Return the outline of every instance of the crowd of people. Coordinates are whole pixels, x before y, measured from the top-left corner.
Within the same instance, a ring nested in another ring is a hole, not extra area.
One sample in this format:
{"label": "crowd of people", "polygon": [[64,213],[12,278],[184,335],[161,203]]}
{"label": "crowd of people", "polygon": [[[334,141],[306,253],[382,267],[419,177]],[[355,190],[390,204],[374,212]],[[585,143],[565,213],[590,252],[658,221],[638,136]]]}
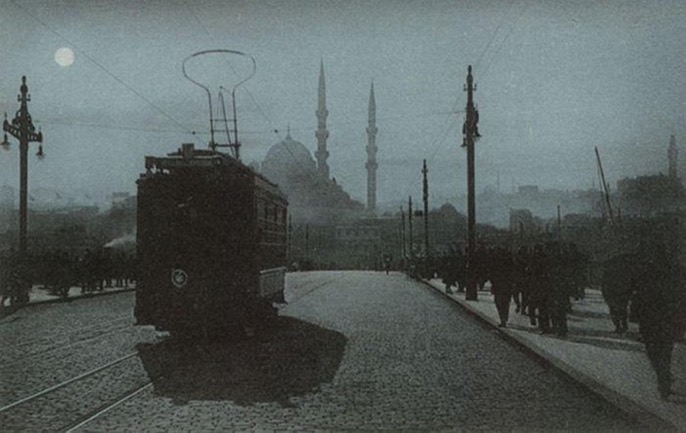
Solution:
{"label": "crowd of people", "polygon": [[[637,252],[614,257],[599,265],[602,269],[601,288],[617,333],[624,334],[628,328],[628,320],[638,323],[640,337],[645,345],[646,353],[657,376],[658,390],[663,398],[668,398],[673,379],[670,369],[674,342],[683,341],[686,331],[686,273],[676,257],[663,245],[654,242],[640,246]],[[567,316],[572,307],[571,300],[584,298],[584,289],[590,285],[588,258],[571,243],[550,242],[527,248],[521,248],[514,253],[505,248],[478,248],[475,252],[472,273],[473,283],[481,290],[489,280],[500,322],[499,326],[506,327],[512,302],[516,305],[515,311],[527,315],[531,324],[544,334],[552,333],[563,338],[568,333]],[[437,268],[448,292],[454,288],[464,292],[467,284],[467,262],[465,254],[455,252],[440,258]]]}
{"label": "crowd of people", "polygon": [[[571,307],[570,298],[583,298],[583,289],[587,286],[586,258],[573,244],[549,243],[526,248],[522,247],[513,253],[509,249],[497,247],[489,248],[481,247],[475,250],[472,277],[478,289],[484,290],[486,282],[490,282],[500,320],[500,326],[506,327],[509,319],[509,311],[512,300],[516,305],[516,311],[528,315],[532,325],[538,327],[542,333],[555,333],[563,337],[567,332],[567,323],[566,316]],[[466,257],[460,251],[441,257],[438,271],[449,293],[454,286],[458,291],[464,291],[467,284]]]}
{"label": "crowd of people", "polygon": [[38,286],[47,289],[50,293],[64,298],[68,297],[70,288],[79,286],[82,293],[90,293],[103,290],[110,287],[127,287],[135,278],[135,255],[120,251],[114,251],[108,248],[88,249],[81,254],[70,253],[64,250],[54,249],[20,255],[12,249],[0,255],[0,306],[22,304],[28,302],[28,294],[31,287]]}

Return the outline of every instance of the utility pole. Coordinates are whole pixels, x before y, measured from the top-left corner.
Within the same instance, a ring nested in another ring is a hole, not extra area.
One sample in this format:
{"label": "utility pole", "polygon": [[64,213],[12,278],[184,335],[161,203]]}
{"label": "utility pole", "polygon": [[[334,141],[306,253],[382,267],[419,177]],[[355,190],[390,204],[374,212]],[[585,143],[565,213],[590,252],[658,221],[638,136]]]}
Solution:
{"label": "utility pole", "polygon": [[[305,256],[306,266],[309,266],[309,224],[306,224],[305,229]],[[308,269],[306,270],[311,270],[309,269]]]}
{"label": "utility pole", "polygon": [[292,215],[288,215],[287,237],[286,260],[287,266],[291,267],[290,266],[292,253],[292,243],[291,245],[292,239],[293,228],[292,219]]}
{"label": "utility pole", "polygon": [[413,239],[412,216],[413,212],[412,207],[412,200],[411,196],[409,196],[408,207],[408,214],[409,242],[409,253],[408,255],[411,262],[413,258]]}
{"label": "utility pole", "polygon": [[[5,119],[3,123],[4,137],[2,145],[5,149],[9,149],[9,143],[7,139],[7,132],[19,140],[20,148],[20,205],[19,214],[19,255],[20,263],[24,264],[26,258],[27,246],[28,192],[28,150],[30,142],[36,142],[41,143],[43,138],[41,130],[36,133],[29,111],[27,103],[31,100],[26,81],[26,76],[22,76],[22,82],[18,99],[20,103],[20,107],[11,123],[7,119],[7,113],[5,113]],[[28,300],[28,287],[20,288],[21,292],[27,291],[24,293],[20,293],[17,300],[21,303]],[[39,149],[36,155],[40,158],[44,157],[42,145],[39,145]]]}
{"label": "utility pole", "polygon": [[468,91],[468,97],[466,109],[466,118],[463,128],[463,147],[467,147],[468,183],[468,228],[467,281],[466,300],[477,300],[477,292],[476,281],[474,277],[475,259],[475,179],[475,156],[474,143],[476,138],[480,137],[478,130],[479,113],[475,108],[473,100],[473,93],[476,89],[476,85],[473,83],[472,68],[470,64],[468,68],[467,83],[464,87],[464,91]]}
{"label": "utility pole", "polygon": [[401,247],[403,264],[405,262],[407,254],[406,252],[405,231],[405,218],[404,213],[402,205],[400,208],[401,220]]}
{"label": "utility pole", "polygon": [[429,216],[428,211],[428,177],[427,179],[428,170],[427,166],[426,159],[424,159],[422,172],[423,176],[423,194],[424,216],[424,239],[425,261],[426,271],[428,271],[429,263],[429,225],[428,220]]}

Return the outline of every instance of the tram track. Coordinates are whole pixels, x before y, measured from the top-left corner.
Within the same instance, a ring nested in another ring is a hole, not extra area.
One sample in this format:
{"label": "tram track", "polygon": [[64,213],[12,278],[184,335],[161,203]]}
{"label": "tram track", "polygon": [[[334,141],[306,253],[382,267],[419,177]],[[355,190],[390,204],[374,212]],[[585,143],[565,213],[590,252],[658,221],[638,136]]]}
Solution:
{"label": "tram track", "polygon": [[[21,350],[13,347],[5,353],[12,359],[19,359],[16,363],[0,361],[3,366],[11,366],[17,363],[24,363],[28,359],[35,357],[39,355],[44,356],[59,351],[73,348],[86,343],[92,343],[121,332],[133,331],[140,332],[140,330],[133,328],[133,323],[127,323],[127,324],[108,329],[102,333],[63,344],[54,344],[34,350]],[[15,353],[11,352],[12,348],[16,351]]]}
{"label": "tram track", "polygon": [[153,386],[153,382],[148,382],[135,389],[126,393],[114,402],[101,406],[90,413],[76,420],[69,425],[63,427],[61,431],[67,433],[71,433],[80,430],[82,427],[108,412],[112,409],[129,400],[149,388]]}
{"label": "tram track", "polygon": [[153,385],[142,367],[134,367],[133,362],[139,360],[137,351],[125,355],[98,367],[64,381],[21,398],[0,408],[0,423],[5,431],[21,430],[36,431],[73,431],[107,412],[127,400]]}
{"label": "tram track", "polygon": [[[74,335],[82,335],[86,333],[92,332],[92,330],[108,326],[110,324],[124,321],[128,321],[132,323],[132,317],[128,314],[105,322],[101,322],[77,328],[71,329],[63,332],[59,332],[57,338],[62,340],[67,339]],[[13,344],[4,344],[4,350],[10,349],[23,351],[27,347],[56,340],[54,335],[42,335],[41,337],[23,340]]]}

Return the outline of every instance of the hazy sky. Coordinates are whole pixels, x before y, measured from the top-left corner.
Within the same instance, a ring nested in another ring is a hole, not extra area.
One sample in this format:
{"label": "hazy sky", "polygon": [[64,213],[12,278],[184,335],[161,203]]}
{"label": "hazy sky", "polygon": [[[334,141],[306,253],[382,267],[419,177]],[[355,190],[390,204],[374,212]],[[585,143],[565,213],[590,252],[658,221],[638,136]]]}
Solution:
{"label": "hazy sky", "polygon": [[[468,65],[473,64],[482,138],[477,143],[477,189],[495,184],[499,174],[501,189],[509,191],[513,185],[537,184],[544,188],[589,188],[597,174],[593,146],[600,149],[606,176],[613,185],[620,177],[667,172],[666,151],[670,134],[676,134],[684,167],[686,157],[686,4],[683,0],[647,1],[398,1],[86,1],[0,0],[0,110],[14,118],[21,76],[26,74],[32,99],[29,108],[35,124],[43,129],[45,160],[30,159],[29,188],[44,187],[100,193],[135,190],[135,180],[143,169],[143,156],[169,153],[188,141],[204,147],[209,139],[207,99],[203,91],[186,80],[181,73],[182,59],[199,50],[222,48],[248,52],[257,62],[257,75],[237,90],[243,161],[261,161],[271,145],[284,138],[288,124],[293,138],[315,151],[317,87],[320,59],[325,62],[331,175],[356,199],[366,201],[365,150],[368,94],[373,79],[377,101],[379,203],[413,195],[420,199],[422,158],[428,159],[432,201],[435,205],[466,190],[466,155],[460,146],[466,95],[463,89]],[[231,87],[247,66],[236,57],[189,63],[189,70],[213,86]],[[12,151],[0,153],[0,184],[18,186],[18,142],[11,137]],[[76,59],[71,66],[59,66],[54,53],[63,46],[73,49]]]}

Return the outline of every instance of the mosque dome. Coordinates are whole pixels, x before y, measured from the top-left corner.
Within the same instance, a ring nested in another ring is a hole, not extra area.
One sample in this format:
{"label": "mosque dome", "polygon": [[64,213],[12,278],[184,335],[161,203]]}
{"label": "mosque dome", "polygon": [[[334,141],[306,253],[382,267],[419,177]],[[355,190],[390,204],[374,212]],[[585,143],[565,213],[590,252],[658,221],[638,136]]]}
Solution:
{"label": "mosque dome", "polygon": [[263,174],[275,182],[280,184],[287,183],[288,178],[296,174],[311,174],[316,172],[316,162],[306,147],[300,142],[295,140],[288,134],[285,139],[277,143],[270,148],[262,164],[262,170]]}
{"label": "mosque dome", "polygon": [[456,208],[451,204],[447,202],[443,205],[439,208],[439,212],[444,216],[449,217],[457,217],[459,214]]}

